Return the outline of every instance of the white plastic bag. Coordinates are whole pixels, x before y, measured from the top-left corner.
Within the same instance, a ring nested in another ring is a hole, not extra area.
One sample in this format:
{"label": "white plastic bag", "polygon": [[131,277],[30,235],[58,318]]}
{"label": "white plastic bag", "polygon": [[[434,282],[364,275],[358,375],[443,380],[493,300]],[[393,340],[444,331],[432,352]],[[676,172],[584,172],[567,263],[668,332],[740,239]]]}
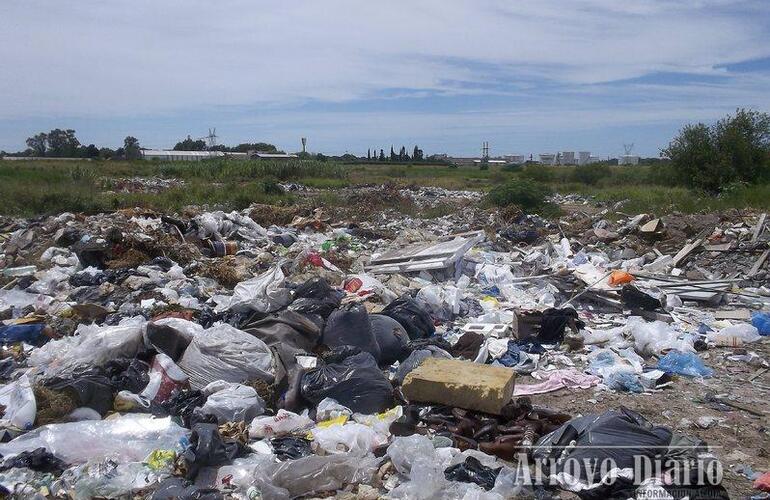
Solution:
{"label": "white plastic bag", "polygon": [[245,421],[248,424],[256,417],[264,413],[265,403],[259,396],[254,388],[240,384],[230,383],[216,380],[202,389],[203,394],[208,396],[206,402],[200,409],[203,414],[216,416],[218,423]]}
{"label": "white plastic bag", "polygon": [[268,416],[254,419],[249,427],[249,434],[250,438],[261,438],[285,435],[297,431],[309,428],[315,423],[311,419],[304,414],[300,415],[286,410],[280,409],[275,416]]}
{"label": "white plastic bag", "polygon": [[26,374],[24,374],[17,380],[0,388],[0,404],[5,407],[5,412],[3,416],[3,420],[7,420],[16,427],[24,430],[33,428],[37,410],[36,401],[31,384]]}
{"label": "white plastic bag", "polygon": [[725,346],[736,347],[746,343],[750,343],[758,340],[762,338],[757,328],[750,324],[746,323],[733,325],[723,328],[716,332],[709,332],[707,335],[707,340],[713,342],[719,346]]}
{"label": "white plastic bag", "polygon": [[230,382],[241,382],[258,379],[270,383],[274,381],[274,374],[271,351],[264,342],[251,335],[226,324],[217,324],[195,336],[177,364],[190,377],[190,384],[193,389],[201,389],[210,383],[219,380]]}
{"label": "white plastic bag", "polygon": [[68,375],[78,368],[88,368],[99,367],[116,358],[126,357],[133,358],[141,345],[143,326],[147,321],[143,318],[138,316],[131,318],[125,318],[119,324],[114,326],[80,325],[73,336],[51,341],[32,352],[29,358],[29,365],[40,369],[43,373],[43,378]]}
{"label": "white plastic bag", "polygon": [[285,286],[285,277],[280,267],[276,265],[266,272],[252,279],[238,283],[235,288],[232,297],[222,303],[218,304],[215,310],[219,312],[230,310],[241,312],[246,312],[251,310],[264,313],[273,312],[289,304],[291,300],[289,291]]}
{"label": "white plastic bag", "polygon": [[99,461],[109,459],[122,463],[131,462],[140,462],[151,452],[158,449],[182,449],[180,441],[188,436],[189,431],[171,421],[171,417],[157,418],[143,414],[129,414],[105,420],[74,422],[44,425],[9,442],[0,444],[0,453],[5,457],[14,456],[24,451],[31,451],[41,447],[68,463],[83,463],[90,460]]}
{"label": "white plastic bag", "polygon": [[353,422],[349,422],[343,425],[333,425],[325,427],[315,427],[310,431],[316,444],[328,454],[334,454],[347,453],[358,456],[364,456],[368,454],[376,448],[387,443],[387,435],[378,434],[373,428],[365,425]]}
{"label": "white plastic bag", "polygon": [[632,326],[631,333],[634,337],[636,350],[641,356],[659,355],[668,350],[678,350],[684,352],[695,352],[692,337],[685,337],[679,338],[679,333],[670,327],[667,323],[660,321],[647,322],[639,321]]}

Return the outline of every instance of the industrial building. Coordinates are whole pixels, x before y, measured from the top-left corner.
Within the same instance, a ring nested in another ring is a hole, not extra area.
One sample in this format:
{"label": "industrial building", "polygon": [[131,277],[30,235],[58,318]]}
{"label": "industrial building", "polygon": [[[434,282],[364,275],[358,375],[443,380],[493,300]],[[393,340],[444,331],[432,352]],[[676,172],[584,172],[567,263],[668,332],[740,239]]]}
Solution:
{"label": "industrial building", "polygon": [[248,158],[252,159],[273,160],[285,160],[296,159],[299,157],[295,154],[279,153],[270,153],[255,151],[249,151]]}
{"label": "industrial building", "polygon": [[149,160],[176,161],[199,161],[217,158],[230,158],[247,159],[247,153],[235,153],[216,151],[187,151],[159,150],[145,149],[140,151],[142,159]]}

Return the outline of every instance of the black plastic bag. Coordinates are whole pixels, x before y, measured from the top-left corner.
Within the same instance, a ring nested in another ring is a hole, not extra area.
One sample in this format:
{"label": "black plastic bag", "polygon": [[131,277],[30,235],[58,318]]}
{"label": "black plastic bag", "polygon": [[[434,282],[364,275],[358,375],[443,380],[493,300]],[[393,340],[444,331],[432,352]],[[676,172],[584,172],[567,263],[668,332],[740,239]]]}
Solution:
{"label": "black plastic bag", "polygon": [[371,354],[375,360],[379,360],[381,352],[373,333],[368,313],[362,304],[356,304],[349,308],[340,308],[331,313],[328,319],[322,335],[322,343],[332,348],[348,345],[357,347],[363,351]]}
{"label": "black plastic bag", "polygon": [[[340,359],[335,359],[335,355],[328,359],[334,359],[306,372],[302,376],[300,384],[300,392],[302,397],[314,406],[327,397],[331,398],[355,412],[370,414],[381,412],[393,406],[393,391],[390,383],[379,368],[376,361],[372,355],[366,352],[359,352]],[[344,347],[340,350],[349,353],[353,351],[348,347]]]}
{"label": "black plastic bag", "polygon": [[115,392],[108,377],[97,373],[89,372],[77,375],[70,379],[64,379],[54,378],[45,385],[50,389],[63,392],[69,395],[76,401],[78,406],[83,406],[91,408],[103,416],[112,409],[114,396]]}
{"label": "black plastic bag", "polygon": [[392,364],[396,361],[403,361],[409,354],[407,347],[409,340],[408,334],[401,324],[391,317],[379,314],[373,314],[369,316],[373,334],[380,349],[379,365],[384,366],[388,366]]}
{"label": "black plastic bag", "polygon": [[182,391],[173,396],[161,404],[162,408],[171,415],[180,417],[186,427],[190,428],[190,419],[195,409],[203,405],[207,398],[200,390],[189,390],[187,391]]}
{"label": "black plastic bag", "polygon": [[317,315],[325,320],[334,310],[338,308],[344,295],[343,291],[331,287],[325,279],[316,277],[309,280],[296,288],[294,292],[294,300],[289,307],[290,310],[307,315]]}
{"label": "black plastic bag", "polygon": [[475,483],[488,491],[493,488],[497,477],[502,468],[493,469],[485,466],[476,458],[469,456],[463,463],[457,464],[446,469],[444,473],[446,479],[452,481]]}
{"label": "black plastic bag", "polygon": [[435,327],[432,319],[429,313],[420,306],[414,299],[407,295],[405,295],[389,303],[381,313],[394,319],[402,325],[411,339],[416,339],[428,337],[435,333]]}
{"label": "black plastic bag", "polygon": [[578,319],[577,311],[571,308],[558,309],[554,308],[544,310],[540,324],[540,329],[537,336],[537,340],[541,343],[546,344],[556,344],[563,340],[565,331],[565,327],[569,326],[575,332],[585,327],[585,323]]}
{"label": "black plastic bag", "polygon": [[312,454],[311,445],[311,441],[302,437],[288,436],[270,439],[270,443],[277,458],[282,461],[287,460],[294,460]]}
{"label": "black plastic bag", "polygon": [[69,466],[66,463],[49,452],[44,448],[40,447],[31,451],[24,451],[13,457],[4,461],[0,467],[0,471],[3,471],[14,468],[28,468],[38,472],[51,473],[58,476]]}
{"label": "black plastic bag", "polygon": [[224,500],[224,494],[215,488],[201,488],[181,478],[172,476],[162,481],[149,498],[152,500]]}
{"label": "black plastic bag", "polygon": [[631,309],[640,309],[648,311],[654,311],[662,307],[661,301],[643,292],[634,286],[632,285],[625,285],[622,289],[620,294],[622,303],[627,307]]}
{"label": "black plastic bag", "polygon": [[192,429],[189,445],[182,455],[184,461],[187,467],[186,476],[190,480],[196,477],[201,467],[223,465],[229,463],[241,453],[242,449],[238,442],[225,442],[219,432],[216,424],[208,423],[197,423]]}
{"label": "black plastic bag", "polygon": [[118,392],[125,390],[134,393],[139,393],[146,387],[149,382],[149,364],[139,359],[120,358],[108,362],[104,367],[105,374],[109,378],[114,391]]}
{"label": "black plastic bag", "polygon": [[192,340],[192,336],[184,333],[176,329],[169,325],[159,324],[152,322],[148,322],[146,329],[145,338],[148,343],[159,352],[168,355],[175,363],[180,359]]}

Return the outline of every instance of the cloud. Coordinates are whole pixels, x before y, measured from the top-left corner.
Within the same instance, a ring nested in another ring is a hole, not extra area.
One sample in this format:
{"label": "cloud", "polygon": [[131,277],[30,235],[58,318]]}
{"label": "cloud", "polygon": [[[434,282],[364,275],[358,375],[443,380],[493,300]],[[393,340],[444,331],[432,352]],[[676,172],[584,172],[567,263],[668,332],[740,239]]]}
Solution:
{"label": "cloud", "polygon": [[[456,97],[441,108],[410,114],[409,119],[422,124],[421,116],[451,116],[467,124],[463,97],[477,104],[475,115],[492,123],[509,110],[490,110],[478,97],[508,97],[507,107],[537,116],[538,109],[557,109],[603,117],[607,103],[637,102],[637,91],[651,99],[650,113],[671,116],[659,103],[672,103],[679,112],[713,106],[713,93],[732,97],[730,102],[767,102],[761,95],[765,77],[754,73],[738,76],[726,69],[731,64],[770,56],[769,19],[764,1],[704,0],[524,0],[513,2],[502,0],[397,0],[386,2],[339,0],[278,2],[234,0],[215,2],[195,0],[72,1],[4,0],[0,5],[0,96],[0,120],[172,118],[184,113],[225,113],[237,108],[313,119],[313,113],[298,110],[309,102],[356,106],[385,99],[391,102]],[[724,85],[684,84],[652,87],[635,84],[633,79],[664,73],[727,76]],[[638,116],[633,104],[622,117]],[[614,82],[624,82],[622,89],[611,88]]]}

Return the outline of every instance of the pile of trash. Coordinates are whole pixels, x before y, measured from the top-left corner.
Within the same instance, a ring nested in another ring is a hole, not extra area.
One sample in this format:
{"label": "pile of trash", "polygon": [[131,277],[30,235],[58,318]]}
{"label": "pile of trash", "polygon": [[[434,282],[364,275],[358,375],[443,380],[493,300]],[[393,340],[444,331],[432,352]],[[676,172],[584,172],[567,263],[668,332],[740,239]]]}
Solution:
{"label": "pile of trash", "polygon": [[[759,381],[770,368],[760,349],[770,332],[770,290],[766,282],[769,232],[763,215],[738,221],[713,219],[693,230],[679,221],[642,214],[609,222],[608,210],[573,212],[554,222],[526,213],[509,217],[475,207],[469,212],[424,219],[401,215],[397,220],[345,221],[319,209],[271,219],[262,206],[231,212],[190,209],[178,215],[136,209],[89,216],[68,213],[33,219],[0,219],[0,361],[2,425],[0,483],[3,493],[28,498],[291,498],[335,494],[341,498],[502,499],[526,496],[545,498],[567,491],[586,498],[680,495],[685,487],[680,465],[688,463],[687,494],[729,498],[714,470],[722,465],[704,440],[677,431],[658,415],[634,411],[633,403],[588,413],[541,404],[543,396],[567,390],[585,400],[602,393],[654,398],[690,380],[714,380],[717,352],[754,366]],[[396,192],[418,204],[433,198],[473,204],[479,196],[433,188]],[[712,394],[705,403],[745,411],[747,407],[724,394]],[[665,467],[638,468],[642,460]],[[759,489],[770,482],[756,476]],[[562,197],[573,204],[590,200]]]}

